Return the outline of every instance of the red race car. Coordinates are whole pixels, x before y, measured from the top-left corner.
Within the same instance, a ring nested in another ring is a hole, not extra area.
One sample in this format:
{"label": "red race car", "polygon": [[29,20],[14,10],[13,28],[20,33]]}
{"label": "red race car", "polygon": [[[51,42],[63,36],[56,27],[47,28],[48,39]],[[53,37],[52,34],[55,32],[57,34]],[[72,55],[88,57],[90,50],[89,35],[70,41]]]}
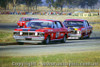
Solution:
{"label": "red race car", "polygon": [[26,29],[26,23],[32,20],[35,20],[39,18],[37,18],[25,17],[21,17],[19,21],[17,23],[18,27],[25,27]]}
{"label": "red race car", "polygon": [[50,20],[41,19],[37,20],[33,20],[27,23],[26,26],[29,28],[18,28],[14,30],[14,35],[13,36],[19,44],[23,44],[24,42],[29,43],[43,43],[47,44],[51,42],[50,41],[60,40],[62,42],[66,42],[67,35],[67,31],[64,25],[59,21],[55,20]]}
{"label": "red race car", "polygon": [[90,26],[87,20],[77,19],[67,19],[63,22],[64,26],[68,29],[68,39],[82,39],[86,37],[89,38],[92,32],[92,26]]}

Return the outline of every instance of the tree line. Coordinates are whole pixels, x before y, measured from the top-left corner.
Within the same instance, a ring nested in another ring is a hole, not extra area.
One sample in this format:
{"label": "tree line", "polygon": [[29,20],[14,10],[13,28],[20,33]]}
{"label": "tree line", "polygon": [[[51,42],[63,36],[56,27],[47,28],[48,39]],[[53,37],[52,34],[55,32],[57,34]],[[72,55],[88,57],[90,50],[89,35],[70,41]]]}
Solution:
{"label": "tree line", "polygon": [[80,6],[82,8],[88,7],[87,8],[89,7],[92,8],[97,4],[99,0],[46,0],[46,3],[48,3],[48,6],[49,8],[54,7],[55,9],[60,8],[62,12],[63,8],[63,7],[67,6],[68,7],[74,6],[75,7],[79,7]]}
{"label": "tree line", "polygon": [[[89,7],[92,8],[96,5],[94,4],[97,4],[98,0],[46,0],[47,5],[51,10],[52,7],[56,9],[59,8],[60,8],[61,12],[65,6],[69,7],[74,6],[75,7],[79,7],[80,6],[82,8],[88,7],[87,8]],[[43,3],[42,0],[0,0],[0,7],[7,9],[7,6],[10,2],[12,4],[14,12],[15,10],[16,12],[16,6],[20,4],[24,4],[28,7],[28,11],[29,11],[29,7],[34,6],[36,9],[37,10],[38,5],[39,5]]]}
{"label": "tree line", "polygon": [[5,8],[3,9],[7,9],[7,6],[9,3],[12,4],[14,12],[16,11],[16,6],[21,4],[25,4],[28,8],[28,12],[29,11],[29,7],[33,6],[36,7],[36,11],[37,10],[37,6],[40,4],[42,4],[42,0],[0,0],[0,7]]}

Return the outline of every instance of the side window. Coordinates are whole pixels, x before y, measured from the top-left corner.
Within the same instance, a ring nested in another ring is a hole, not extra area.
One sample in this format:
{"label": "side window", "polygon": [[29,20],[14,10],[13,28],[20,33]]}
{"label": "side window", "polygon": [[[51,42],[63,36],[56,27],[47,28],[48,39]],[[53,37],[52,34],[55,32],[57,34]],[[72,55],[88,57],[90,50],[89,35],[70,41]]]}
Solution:
{"label": "side window", "polygon": [[52,28],[57,28],[57,26],[56,22],[53,22],[53,24]]}
{"label": "side window", "polygon": [[89,25],[88,21],[85,21],[85,25],[87,26],[84,27],[88,27]]}
{"label": "side window", "polygon": [[62,22],[57,21],[56,24],[57,22],[57,28],[62,28],[63,27],[61,23]]}
{"label": "side window", "polygon": [[86,22],[89,27],[89,24],[87,20]]}

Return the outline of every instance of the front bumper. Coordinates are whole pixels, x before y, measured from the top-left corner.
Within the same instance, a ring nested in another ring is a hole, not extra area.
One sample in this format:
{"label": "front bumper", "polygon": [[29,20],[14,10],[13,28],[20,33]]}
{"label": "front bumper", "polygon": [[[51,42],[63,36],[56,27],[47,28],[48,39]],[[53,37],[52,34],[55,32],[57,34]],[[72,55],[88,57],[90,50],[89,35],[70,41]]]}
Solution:
{"label": "front bumper", "polygon": [[41,43],[44,39],[43,35],[42,37],[36,37],[24,36],[12,36],[17,40],[15,41],[19,42],[32,43]]}
{"label": "front bumper", "polygon": [[68,34],[68,38],[66,39],[79,39],[81,36],[81,34]]}
{"label": "front bumper", "polygon": [[24,26],[24,23],[20,22],[18,24],[17,22],[18,26]]}

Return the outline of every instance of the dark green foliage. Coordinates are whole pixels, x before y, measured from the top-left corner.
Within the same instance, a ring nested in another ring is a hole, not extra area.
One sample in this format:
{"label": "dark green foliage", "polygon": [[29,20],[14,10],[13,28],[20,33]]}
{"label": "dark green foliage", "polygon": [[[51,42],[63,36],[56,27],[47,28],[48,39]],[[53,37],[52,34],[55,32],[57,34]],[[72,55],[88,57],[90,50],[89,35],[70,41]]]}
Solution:
{"label": "dark green foliage", "polygon": [[55,8],[55,9],[60,7],[62,12],[63,7],[66,6],[70,5],[76,7],[74,6],[78,7],[76,6],[82,6],[80,7],[85,8],[85,6],[90,7],[96,6],[94,5],[97,4],[98,0],[46,0],[46,4],[47,2],[50,9],[51,7],[51,6]]}
{"label": "dark green foliage", "polygon": [[0,0],[0,6],[6,9],[7,3],[8,5],[9,0]]}
{"label": "dark green foliage", "polygon": [[[96,3],[97,5],[98,0],[46,0],[46,4],[47,3],[49,8],[54,7],[55,9],[60,8],[61,8],[61,12],[62,11],[64,6],[66,6],[70,5],[76,7],[74,6],[78,7],[76,6],[81,6],[82,8],[89,7],[93,8],[95,5]],[[9,3],[12,3],[13,7],[13,10],[15,8],[16,10],[15,6],[16,8],[16,5],[22,4],[26,4],[28,7],[28,8],[32,6],[34,6],[36,9],[37,11],[37,6],[41,4],[42,2],[42,0],[0,0],[0,7],[7,9],[6,8]]]}

